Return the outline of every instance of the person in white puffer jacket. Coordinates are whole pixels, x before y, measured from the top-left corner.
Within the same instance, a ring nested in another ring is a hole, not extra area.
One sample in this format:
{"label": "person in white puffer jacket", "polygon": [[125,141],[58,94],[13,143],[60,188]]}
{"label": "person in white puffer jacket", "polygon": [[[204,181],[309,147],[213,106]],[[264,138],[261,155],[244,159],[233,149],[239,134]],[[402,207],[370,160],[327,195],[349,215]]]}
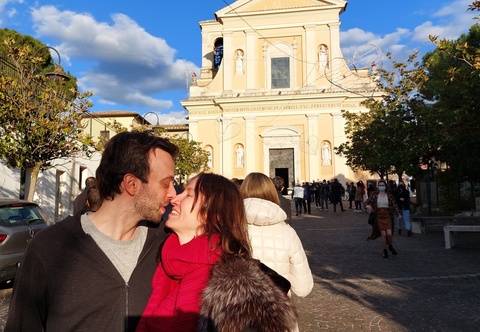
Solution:
{"label": "person in white puffer jacket", "polygon": [[240,189],[243,198],[247,216],[248,230],[254,257],[290,281],[292,290],[297,296],[304,297],[310,293],[313,287],[313,278],[303,246],[295,230],[289,225],[285,223],[286,214],[279,205],[278,196],[274,185],[271,179],[262,173],[250,173],[243,182]]}

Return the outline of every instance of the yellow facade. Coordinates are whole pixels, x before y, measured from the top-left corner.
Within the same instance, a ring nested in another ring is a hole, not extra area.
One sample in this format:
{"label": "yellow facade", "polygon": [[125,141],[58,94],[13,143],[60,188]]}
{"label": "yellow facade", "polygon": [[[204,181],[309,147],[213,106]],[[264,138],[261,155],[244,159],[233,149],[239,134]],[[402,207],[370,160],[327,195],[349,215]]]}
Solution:
{"label": "yellow facade", "polygon": [[346,7],[347,1],[283,0],[239,0],[215,13],[216,20],[200,22],[202,33],[202,65],[199,76],[195,76],[190,91],[189,99],[181,102],[189,114],[189,131],[192,139],[200,142],[211,154],[211,170],[230,178],[244,178],[249,172],[261,172],[271,176],[282,175],[289,183],[337,178],[341,181],[353,181],[366,176],[355,174],[345,164],[345,160],[334,153],[333,148],[346,141],[344,129],[345,122],[341,114],[342,109],[354,112],[368,111],[359,104],[368,97],[376,97],[374,68],[359,68],[353,73],[341,53],[340,44],[339,17]]}

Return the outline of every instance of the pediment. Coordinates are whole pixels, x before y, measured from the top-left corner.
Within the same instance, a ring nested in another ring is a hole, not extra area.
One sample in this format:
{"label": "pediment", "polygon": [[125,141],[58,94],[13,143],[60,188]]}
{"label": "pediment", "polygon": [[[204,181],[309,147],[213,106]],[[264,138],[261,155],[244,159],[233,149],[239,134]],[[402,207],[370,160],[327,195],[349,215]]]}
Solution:
{"label": "pediment", "polygon": [[338,0],[239,0],[216,12],[216,16],[219,17],[235,14],[261,12],[269,11],[290,10],[305,8],[319,9],[319,7],[333,7],[344,8],[348,1]]}

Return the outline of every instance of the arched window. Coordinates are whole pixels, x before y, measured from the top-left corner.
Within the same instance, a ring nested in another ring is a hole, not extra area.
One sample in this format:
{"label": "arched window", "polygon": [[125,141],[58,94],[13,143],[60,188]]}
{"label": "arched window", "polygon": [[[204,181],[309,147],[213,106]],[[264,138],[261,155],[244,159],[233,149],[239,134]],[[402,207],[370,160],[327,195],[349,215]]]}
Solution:
{"label": "arched window", "polygon": [[223,58],[223,38],[220,38],[216,40],[214,46],[214,69],[218,70],[221,64],[221,62]]}

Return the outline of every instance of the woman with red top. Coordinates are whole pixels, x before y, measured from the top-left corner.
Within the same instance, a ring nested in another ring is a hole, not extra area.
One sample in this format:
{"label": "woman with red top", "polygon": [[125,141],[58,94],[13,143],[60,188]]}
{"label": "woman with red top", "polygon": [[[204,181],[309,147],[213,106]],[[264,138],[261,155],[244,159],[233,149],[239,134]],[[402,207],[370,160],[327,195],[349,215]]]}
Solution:
{"label": "woman with red top", "polygon": [[191,180],[183,192],[171,201],[173,208],[165,225],[174,232],[167,239],[162,247],[160,261],[152,282],[152,293],[136,331],[168,331],[185,332],[196,331],[199,320],[202,293],[207,285],[212,267],[218,262],[221,257],[235,256],[251,259],[251,252],[243,201],[237,186],[229,180],[219,175],[208,173],[200,173]]}

